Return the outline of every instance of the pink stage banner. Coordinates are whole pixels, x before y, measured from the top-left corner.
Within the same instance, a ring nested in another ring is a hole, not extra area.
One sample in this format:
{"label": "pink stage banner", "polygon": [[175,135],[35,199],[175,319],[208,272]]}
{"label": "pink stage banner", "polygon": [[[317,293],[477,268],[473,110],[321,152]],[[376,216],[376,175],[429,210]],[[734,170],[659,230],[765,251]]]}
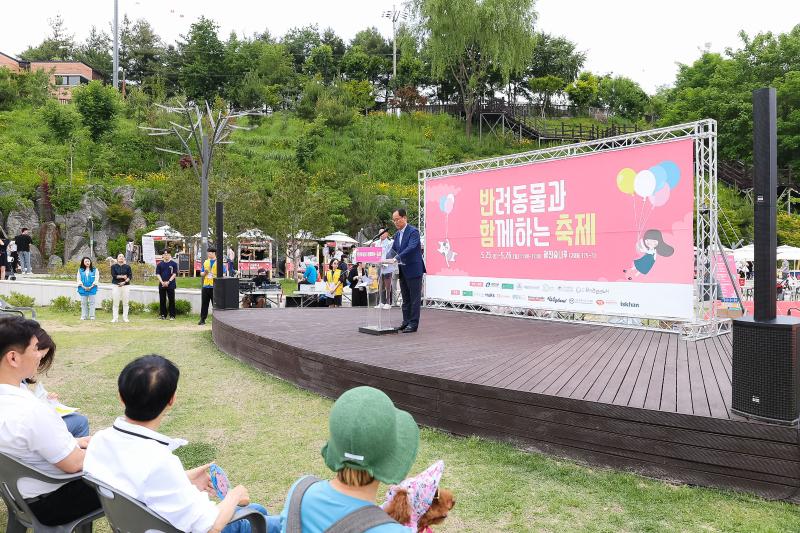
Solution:
{"label": "pink stage banner", "polygon": [[382,247],[357,247],[355,253],[355,261],[365,263],[372,263],[376,264],[380,262],[382,257]]}
{"label": "pink stage banner", "polygon": [[693,318],[693,141],[689,139],[431,179],[425,183],[425,233],[427,273],[426,297],[454,301],[644,317]]}
{"label": "pink stage banner", "polygon": [[736,288],[728,273],[725,263],[727,262],[730,272],[737,276],[737,270],[733,253],[722,254],[718,253],[714,256],[716,265],[715,269],[716,273],[716,278],[719,284],[721,291],[719,298],[726,302],[734,302],[738,301]]}

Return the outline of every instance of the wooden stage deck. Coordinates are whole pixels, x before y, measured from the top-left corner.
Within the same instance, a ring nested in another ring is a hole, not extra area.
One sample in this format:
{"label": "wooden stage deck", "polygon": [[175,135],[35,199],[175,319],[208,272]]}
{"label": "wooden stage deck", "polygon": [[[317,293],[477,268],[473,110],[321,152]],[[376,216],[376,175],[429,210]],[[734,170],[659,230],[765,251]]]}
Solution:
{"label": "wooden stage deck", "polygon": [[680,482],[755,492],[765,497],[800,502],[800,430],[740,419],[731,413],[731,335],[694,342],[681,341],[677,334],[621,328],[563,323],[424,309],[419,332],[378,337],[357,333],[364,320],[366,309],[308,309],[215,310],[212,337],[222,350],[261,369],[325,396],[335,397],[350,387],[365,384],[380,388],[421,423],[457,433],[506,440],[549,453]]}

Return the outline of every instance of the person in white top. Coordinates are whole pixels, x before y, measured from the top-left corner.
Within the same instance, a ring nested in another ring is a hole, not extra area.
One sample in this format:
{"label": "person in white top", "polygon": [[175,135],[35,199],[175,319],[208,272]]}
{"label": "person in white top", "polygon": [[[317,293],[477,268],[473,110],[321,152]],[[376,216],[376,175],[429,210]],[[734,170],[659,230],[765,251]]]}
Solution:
{"label": "person in white top", "polygon": [[[117,418],[112,427],[97,432],[87,452],[84,465],[85,471],[93,477],[138,500],[179,530],[191,533],[250,533],[250,524],[245,519],[228,524],[238,505],[249,505],[248,489],[240,485],[230,489],[221,503],[216,504],[208,498],[214,492],[209,473],[210,464],[184,472],[180,459],[171,452],[188,442],[171,438],[157,432],[167,412],[175,405],[179,370],[170,360],[158,355],[147,355],[134,360],[123,369],[118,379],[119,395],[125,407],[125,416]],[[280,531],[280,517],[270,517],[264,507],[253,505],[258,511],[267,516],[270,533]]]}
{"label": "person in white top", "polygon": [[[383,264],[381,267],[379,281],[379,302],[376,308],[390,309],[393,302],[393,289],[392,278],[397,269],[396,264]],[[381,259],[385,260],[389,258],[389,254],[392,249],[393,241],[388,238],[389,234],[387,229],[382,228],[379,237],[379,244],[382,249],[382,254]]]}
{"label": "person in white top", "polygon": [[[48,474],[78,473],[82,470],[86,447],[90,440],[89,436],[77,439],[70,434],[65,424],[53,408],[35,397],[31,392],[20,387],[20,383],[36,374],[42,357],[48,352],[47,348],[40,349],[36,333],[41,329],[37,322],[16,316],[0,317],[0,451]],[[53,526],[67,523],[100,507],[100,503],[95,490],[81,480],[51,484],[23,478],[18,486],[21,493],[27,499],[34,514],[43,524]]]}

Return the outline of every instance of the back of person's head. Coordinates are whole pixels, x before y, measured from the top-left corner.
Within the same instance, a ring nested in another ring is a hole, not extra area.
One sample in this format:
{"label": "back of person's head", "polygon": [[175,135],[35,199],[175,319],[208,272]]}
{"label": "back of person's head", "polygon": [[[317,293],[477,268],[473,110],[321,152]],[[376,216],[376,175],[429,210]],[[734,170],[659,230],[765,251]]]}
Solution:
{"label": "back of person's head", "polygon": [[419,429],[412,416],[407,412],[397,409],[387,395],[378,389],[362,386],[347,391],[339,397],[332,408],[329,420],[329,440],[321,450],[326,466],[336,473],[338,480],[350,486],[361,486],[369,484],[375,479],[388,484],[398,483],[406,477],[416,457],[419,444]]}
{"label": "back of person's head", "polygon": [[139,422],[147,422],[155,419],[166,409],[176,392],[180,373],[178,368],[170,361],[162,356],[153,354],[140,357],[130,362],[121,372],[118,379],[119,394],[125,406],[125,415],[128,419]]}
{"label": "back of person's head", "polygon": [[27,349],[37,332],[41,329],[38,322],[14,315],[8,315],[6,316],[0,316],[0,366],[4,363],[6,356],[9,352],[14,351],[21,353]]}
{"label": "back of person's head", "polygon": [[[56,349],[56,345],[51,336],[43,329],[39,328],[35,334],[37,341],[37,348],[40,350],[47,350],[47,352],[40,360],[37,370],[37,374],[41,374],[45,373],[49,370],[53,363]],[[25,382],[32,384],[37,382],[35,376],[30,377],[26,378]]]}

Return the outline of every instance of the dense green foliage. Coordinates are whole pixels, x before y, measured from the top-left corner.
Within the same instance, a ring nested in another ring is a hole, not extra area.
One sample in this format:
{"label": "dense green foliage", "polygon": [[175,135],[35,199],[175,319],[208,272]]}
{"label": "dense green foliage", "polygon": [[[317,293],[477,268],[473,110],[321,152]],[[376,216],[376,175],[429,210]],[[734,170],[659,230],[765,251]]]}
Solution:
{"label": "dense green foliage", "polygon": [[[751,158],[751,90],[769,84],[779,89],[779,166],[800,169],[800,26],[785,34],[741,35],[743,46],[720,53],[705,52],[692,65],[682,65],[674,86],[648,96],[635,81],[625,77],[582,71],[587,56],[570,39],[532,30],[536,14],[531,0],[416,0],[409,21],[399,23],[397,78],[392,78],[391,43],[374,28],[363,29],[347,43],[330,28],[322,31],[314,25],[291,29],[279,39],[267,32],[244,38],[233,34],[223,40],[214,21],[203,18],[192,24],[176,46],[164,44],[146,20],[123,20],[120,35],[120,60],[128,90],[124,103],[112,89],[93,82],[76,90],[74,107],[47,103],[48,79],[44,72],[14,74],[0,68],[0,212],[36,199],[36,188],[45,183],[56,214],[72,213],[89,187],[109,204],[111,221],[122,228],[132,217],[130,210],[119,205],[111,190],[126,183],[136,187],[135,203],[150,226],[162,218],[189,234],[197,231],[200,188],[191,172],[182,170],[175,156],[156,152],[155,147],[177,148],[174,139],[147,137],[138,126],[167,126],[168,120],[155,105],[173,98],[206,100],[215,108],[263,108],[275,113],[248,119],[254,130],[234,133],[233,144],[218,153],[211,179],[212,199],[229,200],[229,220],[241,227],[256,225],[279,235],[293,226],[320,233],[339,228],[353,233],[385,222],[392,206],[406,204],[413,213],[416,205],[416,172],[422,168],[527,149],[511,139],[471,139],[457,131],[465,124],[455,119],[414,113],[414,106],[432,102],[460,105],[468,117],[479,103],[491,103],[501,94],[507,102],[530,101],[547,114],[548,107],[566,103],[586,117],[590,111],[629,123],[657,122],[664,125],[709,117],[718,120],[720,160]],[[29,60],[82,60],[110,78],[110,40],[105,32],[95,29],[79,44],[57,16],[52,22],[52,34],[20,55]],[[745,238],[753,232],[749,206],[735,192],[722,192],[721,206],[731,232]],[[370,111],[387,103],[407,111],[399,121]],[[288,216],[303,207],[316,214],[308,220]],[[592,118],[568,118],[590,126]],[[790,228],[791,216],[780,223]],[[109,243],[117,251],[122,241]]]}

